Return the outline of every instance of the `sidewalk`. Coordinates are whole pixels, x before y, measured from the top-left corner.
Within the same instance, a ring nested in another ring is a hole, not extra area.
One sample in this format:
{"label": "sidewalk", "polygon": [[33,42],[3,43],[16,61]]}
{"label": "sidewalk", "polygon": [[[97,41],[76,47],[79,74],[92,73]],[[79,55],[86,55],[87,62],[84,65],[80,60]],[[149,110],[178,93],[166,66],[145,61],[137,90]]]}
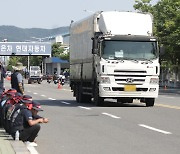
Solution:
{"label": "sidewalk", "polygon": [[180,88],[174,88],[166,87],[168,88],[160,87],[159,92],[161,94],[165,94],[163,93],[167,94],[171,94],[180,95]]}
{"label": "sidewalk", "polygon": [[0,154],[30,154],[30,153],[25,145],[22,141],[14,141],[10,135],[6,133],[4,129],[2,128],[0,128]]}

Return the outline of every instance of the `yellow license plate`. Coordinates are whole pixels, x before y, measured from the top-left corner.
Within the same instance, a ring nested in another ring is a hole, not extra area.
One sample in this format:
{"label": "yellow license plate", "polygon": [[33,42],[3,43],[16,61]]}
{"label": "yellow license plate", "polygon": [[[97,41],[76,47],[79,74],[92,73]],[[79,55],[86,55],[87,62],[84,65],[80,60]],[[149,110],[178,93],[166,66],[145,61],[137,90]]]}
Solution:
{"label": "yellow license plate", "polygon": [[124,91],[136,91],[136,85],[125,85],[124,87]]}

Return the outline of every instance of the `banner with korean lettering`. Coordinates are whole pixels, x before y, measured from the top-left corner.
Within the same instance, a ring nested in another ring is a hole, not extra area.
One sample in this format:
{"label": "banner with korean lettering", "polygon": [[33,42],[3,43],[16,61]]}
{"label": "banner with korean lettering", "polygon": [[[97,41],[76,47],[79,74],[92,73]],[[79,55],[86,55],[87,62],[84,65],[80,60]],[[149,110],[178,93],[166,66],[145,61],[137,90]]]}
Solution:
{"label": "banner with korean lettering", "polygon": [[0,42],[0,55],[8,55],[6,56],[14,55],[18,55],[16,56],[21,55],[51,55],[51,43],[41,42]]}

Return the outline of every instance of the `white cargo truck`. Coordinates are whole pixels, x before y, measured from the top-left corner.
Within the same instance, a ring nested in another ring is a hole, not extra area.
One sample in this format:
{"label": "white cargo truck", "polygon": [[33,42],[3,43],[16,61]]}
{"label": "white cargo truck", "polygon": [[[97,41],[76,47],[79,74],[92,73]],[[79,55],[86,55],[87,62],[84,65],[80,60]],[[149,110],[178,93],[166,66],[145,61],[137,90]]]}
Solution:
{"label": "white cargo truck", "polygon": [[139,101],[146,104],[146,106],[153,106],[156,98],[158,97],[159,85],[159,74],[160,70],[159,59],[159,52],[157,40],[152,34],[153,24],[152,15],[132,12],[125,12],[112,11],[108,12],[98,12],[83,20],[71,23],[70,28],[70,85],[77,102],[86,102],[91,101],[92,97],[97,106],[103,105],[105,99],[109,98],[113,99],[117,99],[118,102],[125,103],[132,103],[134,99],[141,100]]}
{"label": "white cargo truck", "polygon": [[42,77],[41,70],[40,66],[30,66],[29,73],[28,84],[34,83],[38,82],[36,83],[41,84],[42,81]]}

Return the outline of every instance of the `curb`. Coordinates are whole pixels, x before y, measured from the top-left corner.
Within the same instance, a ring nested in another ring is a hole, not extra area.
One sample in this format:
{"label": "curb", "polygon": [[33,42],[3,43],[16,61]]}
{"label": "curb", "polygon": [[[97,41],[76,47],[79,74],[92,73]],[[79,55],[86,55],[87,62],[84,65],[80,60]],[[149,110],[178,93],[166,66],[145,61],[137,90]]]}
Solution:
{"label": "curb", "polygon": [[170,94],[179,95],[180,93],[180,89],[159,89],[159,93],[162,94]]}
{"label": "curb", "polygon": [[30,154],[29,150],[27,148],[23,142],[19,141],[13,141],[15,140],[11,141],[10,140],[11,145],[14,150],[16,154]]}
{"label": "curb", "polygon": [[27,147],[26,146],[22,141],[17,141],[13,140],[12,136],[6,133],[4,129],[2,128],[0,128],[0,144],[1,142],[0,149],[0,154],[15,154],[13,153],[18,154],[31,154]]}

